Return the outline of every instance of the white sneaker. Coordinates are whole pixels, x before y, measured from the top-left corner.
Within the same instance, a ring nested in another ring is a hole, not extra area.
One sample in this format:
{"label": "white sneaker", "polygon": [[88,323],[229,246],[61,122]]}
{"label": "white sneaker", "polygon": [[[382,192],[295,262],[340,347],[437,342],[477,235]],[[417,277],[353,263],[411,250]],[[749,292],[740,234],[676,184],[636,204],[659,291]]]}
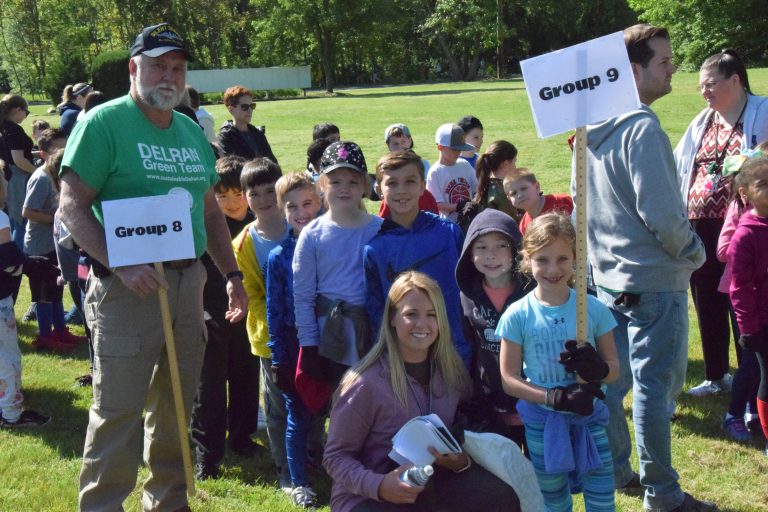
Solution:
{"label": "white sneaker", "polygon": [[286,466],[285,468],[278,472],[278,484],[282,492],[290,496],[294,488],[293,487],[292,481],[289,470]]}
{"label": "white sneaker", "polygon": [[306,508],[314,508],[316,504],[316,494],[312,488],[308,486],[298,486],[292,489],[290,496],[294,505]]}
{"label": "white sneaker", "polygon": [[717,394],[724,392],[730,392],[733,378],[728,372],[720,379],[715,381],[705,380],[700,384],[691,388],[687,392],[688,394],[695,397],[702,397]]}

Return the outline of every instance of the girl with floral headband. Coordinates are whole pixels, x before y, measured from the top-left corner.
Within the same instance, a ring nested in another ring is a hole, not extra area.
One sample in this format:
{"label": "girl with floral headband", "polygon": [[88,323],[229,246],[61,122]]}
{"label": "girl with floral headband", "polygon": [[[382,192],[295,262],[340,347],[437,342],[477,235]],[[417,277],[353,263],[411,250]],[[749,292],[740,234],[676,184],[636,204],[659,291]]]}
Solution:
{"label": "girl with floral headband", "polygon": [[[756,402],[757,390],[760,378],[760,369],[754,352],[742,349],[738,364],[738,369],[733,379],[730,402],[725,416],[723,425],[730,438],[739,442],[751,441],[753,432],[759,432],[760,427],[757,417],[757,406]],[[725,268],[717,290],[728,295],[731,284],[732,272],[732,265],[727,256],[731,240],[743,214],[752,207],[747,198],[735,188],[732,192],[732,198],[727,210],[723,228],[719,236],[716,255],[719,261],[725,263]],[[723,174],[736,178],[743,164],[749,159],[768,155],[768,141],[762,143],[753,150],[725,158]],[[738,328],[732,306],[729,301],[730,310],[735,328],[735,339],[739,337]],[[748,405],[750,413],[746,413]]]}

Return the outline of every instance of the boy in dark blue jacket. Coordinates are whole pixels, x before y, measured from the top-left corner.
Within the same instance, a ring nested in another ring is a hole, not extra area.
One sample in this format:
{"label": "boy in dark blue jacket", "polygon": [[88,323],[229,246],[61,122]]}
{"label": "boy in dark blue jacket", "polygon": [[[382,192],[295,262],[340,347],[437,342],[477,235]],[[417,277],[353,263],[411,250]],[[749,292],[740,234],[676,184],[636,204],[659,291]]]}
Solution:
{"label": "boy in dark blue jacket", "polygon": [[[294,312],[292,262],[298,236],[303,228],[317,217],[321,206],[320,198],[312,178],[306,173],[298,172],[282,176],[274,185],[278,204],[285,214],[291,230],[288,238],[270,252],[266,272],[266,296],[269,339],[267,345],[271,351],[271,370],[274,384],[283,391],[287,412],[287,425],[285,438],[286,454],[292,487],[290,494],[293,504],[307,508],[314,506],[316,494],[310,485],[305,470],[308,456],[308,446],[319,452],[324,424],[324,416],[314,419],[303,403],[295,388],[295,377],[299,354],[299,345]],[[322,455],[315,453],[312,459],[319,460]]]}
{"label": "boy in dark blue jacket", "polygon": [[471,348],[462,331],[459,292],[454,276],[454,270],[459,258],[462,241],[461,229],[455,224],[430,213],[419,210],[419,199],[426,186],[422,170],[421,157],[410,150],[389,153],[379,160],[376,170],[376,179],[383,198],[390,207],[391,217],[383,222],[379,232],[364,248],[365,282],[367,300],[366,306],[373,335],[378,336],[386,296],[392,283],[401,272],[416,270],[425,273],[437,281],[444,296],[454,344],[465,365],[471,366]]}

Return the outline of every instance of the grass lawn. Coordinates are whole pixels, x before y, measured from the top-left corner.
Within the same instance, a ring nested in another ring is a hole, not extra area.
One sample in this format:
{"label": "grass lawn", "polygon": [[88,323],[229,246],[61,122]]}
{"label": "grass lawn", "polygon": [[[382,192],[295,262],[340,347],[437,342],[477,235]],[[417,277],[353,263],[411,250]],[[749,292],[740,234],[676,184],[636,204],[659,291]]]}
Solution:
{"label": "grass lawn", "polygon": [[[563,135],[544,140],[537,139],[522,80],[513,80],[340,90],[338,96],[261,102],[254,113],[253,125],[265,125],[268,139],[285,172],[304,168],[306,146],[311,142],[312,125],[327,120],[339,125],[343,137],[361,144],[371,170],[386,148],[383,141],[384,127],[395,122],[407,123],[415,139],[415,150],[432,162],[437,158],[433,140],[436,127],[471,113],[481,119],[485,127],[485,147],[498,138],[512,141],[520,151],[518,165],[534,169],[547,192],[567,192],[570,175],[570,153]],[[53,422],[40,430],[0,431],[0,511],[69,511],[76,507],[78,472],[91,393],[90,388],[77,388],[73,380],[88,371],[87,348],[81,346],[75,354],[64,356],[32,352],[30,344],[35,335],[35,325],[18,322],[24,360],[24,388],[27,406],[55,416]],[[768,510],[768,459],[762,453],[763,441],[741,446],[726,439],[720,423],[727,407],[727,397],[693,399],[684,394],[678,402],[678,419],[673,425],[673,459],[684,489],[699,497],[716,501],[723,510],[742,511]],[[221,480],[199,483],[199,496],[191,504],[194,510],[209,511],[253,510],[273,511],[294,510],[287,498],[277,490],[268,454],[250,459],[226,456]],[[675,74],[673,93],[653,104],[674,146],[689,122],[705,104],[698,93],[698,74]],[[703,366],[697,325],[692,310],[687,388],[703,380]],[[749,72],[758,94],[768,94],[768,68]],[[47,105],[32,105],[32,114],[23,124],[29,133],[32,120],[47,117],[57,126],[59,117],[46,115]],[[640,499],[617,496],[617,509],[624,511],[643,509]],[[30,300],[25,285],[15,310],[20,318]],[[208,106],[218,125],[228,117],[222,105]],[[321,499],[327,502],[329,486],[324,477],[315,477]],[[138,489],[126,502],[126,510],[140,510]],[[266,447],[266,437],[259,433],[259,442]],[[139,481],[147,476],[142,468]]]}

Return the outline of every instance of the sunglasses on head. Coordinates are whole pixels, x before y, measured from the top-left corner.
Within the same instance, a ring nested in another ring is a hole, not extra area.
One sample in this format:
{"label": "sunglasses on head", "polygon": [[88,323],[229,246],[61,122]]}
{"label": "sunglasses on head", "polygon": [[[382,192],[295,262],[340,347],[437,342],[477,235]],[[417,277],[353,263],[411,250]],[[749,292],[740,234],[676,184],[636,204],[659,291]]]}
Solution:
{"label": "sunglasses on head", "polygon": [[252,103],[248,103],[240,104],[238,105],[241,110],[244,111],[253,110],[256,108],[256,104],[257,103],[253,102]]}

